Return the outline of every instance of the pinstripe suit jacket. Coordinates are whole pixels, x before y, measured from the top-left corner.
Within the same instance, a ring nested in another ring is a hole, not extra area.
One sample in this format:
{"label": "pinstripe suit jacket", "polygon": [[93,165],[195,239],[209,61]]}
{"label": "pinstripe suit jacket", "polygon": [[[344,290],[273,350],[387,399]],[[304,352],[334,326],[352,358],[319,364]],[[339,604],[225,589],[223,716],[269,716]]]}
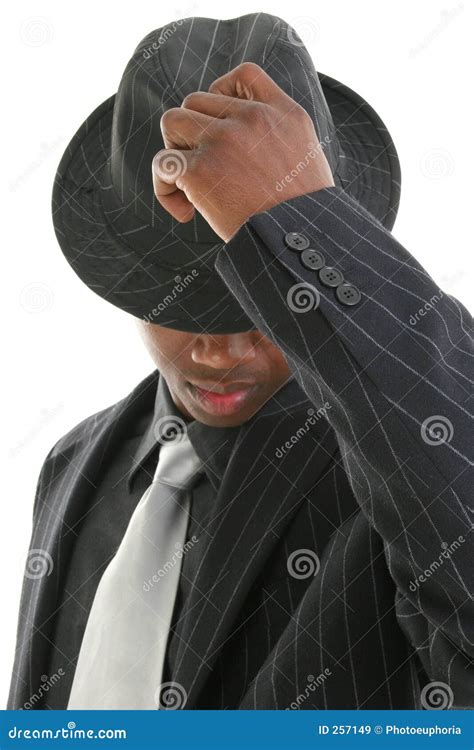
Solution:
{"label": "pinstripe suit jacket", "polygon": [[[456,707],[474,706],[474,683],[471,662],[473,641],[472,502],[470,498],[468,398],[469,315],[459,302],[441,291],[414,258],[369,213],[337,187],[293,199],[252,218],[217,255],[216,269],[254,323],[284,351],[303,397],[294,411],[275,410],[274,396],[242,430],[219,492],[215,515],[208,529],[210,541],[202,555],[190,597],[179,624],[179,647],[168,678],[184,688],[187,708],[230,708],[253,709],[418,708],[424,684],[441,681]],[[64,523],[73,524],[81,493],[86,492],[85,477],[98,477],[99,456],[114,425],[123,421],[143,390],[142,383],[132,395],[91,423],[86,449],[77,443],[47,458],[38,486],[32,544],[55,552]],[[58,586],[55,567],[51,576],[24,583],[10,708],[20,707],[40,681]],[[363,295],[355,306],[344,305],[284,242],[287,232],[301,232]],[[303,284],[320,303],[304,312],[294,304],[296,284]],[[303,425],[309,406],[322,415],[308,431]],[[307,558],[311,575],[300,562]]]}

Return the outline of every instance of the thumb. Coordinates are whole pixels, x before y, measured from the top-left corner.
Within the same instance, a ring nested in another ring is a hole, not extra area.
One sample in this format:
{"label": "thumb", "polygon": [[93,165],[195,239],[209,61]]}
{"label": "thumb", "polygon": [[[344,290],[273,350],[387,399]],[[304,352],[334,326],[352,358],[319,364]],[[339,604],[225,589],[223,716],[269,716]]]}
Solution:
{"label": "thumb", "polygon": [[160,204],[178,221],[185,223],[193,218],[195,211],[194,207],[185,194],[177,185],[177,181],[181,183],[182,177],[185,173],[187,168],[187,158],[185,152],[175,149],[162,149],[154,157],[152,163],[152,176],[155,195]]}

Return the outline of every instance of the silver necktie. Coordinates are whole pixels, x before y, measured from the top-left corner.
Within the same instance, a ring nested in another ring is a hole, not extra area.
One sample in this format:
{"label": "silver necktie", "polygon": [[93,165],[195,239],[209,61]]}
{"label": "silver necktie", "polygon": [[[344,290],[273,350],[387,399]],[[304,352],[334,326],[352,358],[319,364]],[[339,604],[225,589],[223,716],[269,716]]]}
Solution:
{"label": "silver necktie", "polygon": [[156,709],[160,707],[160,691],[164,658],[178,584],[189,516],[190,486],[201,464],[186,433],[161,445],[158,463],[153,481],[140,500],[132,516],[120,546],[101,578],[89,616],[78,660],[67,709]]}

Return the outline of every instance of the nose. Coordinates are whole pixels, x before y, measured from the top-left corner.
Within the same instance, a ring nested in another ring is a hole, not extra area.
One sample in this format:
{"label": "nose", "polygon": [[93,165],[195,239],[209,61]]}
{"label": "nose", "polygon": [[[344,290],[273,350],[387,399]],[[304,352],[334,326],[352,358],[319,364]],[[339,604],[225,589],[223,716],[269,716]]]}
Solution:
{"label": "nose", "polygon": [[207,334],[196,338],[191,354],[192,359],[196,363],[208,366],[217,369],[229,369],[238,365],[250,361],[256,357],[254,333],[243,332],[245,333],[228,334],[224,335],[213,335]]}

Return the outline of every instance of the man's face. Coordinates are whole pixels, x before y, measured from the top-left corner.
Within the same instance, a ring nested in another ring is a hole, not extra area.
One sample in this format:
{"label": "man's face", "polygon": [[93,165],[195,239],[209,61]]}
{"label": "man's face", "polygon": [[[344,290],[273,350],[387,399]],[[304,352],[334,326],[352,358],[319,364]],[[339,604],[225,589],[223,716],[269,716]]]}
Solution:
{"label": "man's face", "polygon": [[188,420],[195,419],[210,426],[223,427],[240,425],[250,418],[283,386],[290,376],[290,370],[283,353],[258,330],[235,334],[205,335],[184,332],[140,321],[139,328],[147,348],[156,366],[165,379],[175,404]]}

